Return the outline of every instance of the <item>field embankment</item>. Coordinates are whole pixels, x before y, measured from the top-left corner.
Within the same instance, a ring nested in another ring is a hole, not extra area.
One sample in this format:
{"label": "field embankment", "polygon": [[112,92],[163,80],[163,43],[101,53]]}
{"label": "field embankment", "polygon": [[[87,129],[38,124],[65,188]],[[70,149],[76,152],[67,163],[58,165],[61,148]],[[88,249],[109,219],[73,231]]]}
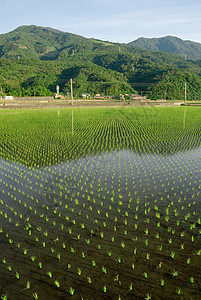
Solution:
{"label": "field embankment", "polygon": [[12,100],[2,99],[0,101],[0,109],[5,109],[28,108],[32,108],[55,107],[69,107],[73,106],[78,107],[93,107],[114,106],[112,107],[119,106],[117,107],[126,106],[164,106],[179,105],[183,104],[183,101],[179,100],[166,101],[162,100],[154,101],[150,100],[142,101],[118,100],[85,100],[81,99],[75,100],[67,100],[55,99],[52,97],[17,97]]}

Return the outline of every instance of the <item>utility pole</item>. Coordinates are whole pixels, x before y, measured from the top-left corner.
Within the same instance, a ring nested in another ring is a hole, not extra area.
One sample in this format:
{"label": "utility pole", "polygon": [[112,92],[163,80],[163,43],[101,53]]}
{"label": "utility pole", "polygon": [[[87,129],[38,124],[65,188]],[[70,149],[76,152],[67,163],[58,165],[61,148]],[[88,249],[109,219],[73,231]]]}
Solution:
{"label": "utility pole", "polygon": [[71,87],[71,103],[73,106],[73,89],[72,82],[72,78],[70,79]]}

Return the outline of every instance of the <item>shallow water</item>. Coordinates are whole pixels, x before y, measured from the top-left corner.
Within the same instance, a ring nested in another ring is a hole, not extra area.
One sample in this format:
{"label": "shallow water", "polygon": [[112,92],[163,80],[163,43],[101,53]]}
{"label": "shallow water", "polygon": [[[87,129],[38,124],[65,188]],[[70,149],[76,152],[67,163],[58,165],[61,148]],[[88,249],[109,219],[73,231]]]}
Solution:
{"label": "shallow water", "polygon": [[[201,225],[200,195],[201,181],[201,148],[199,144],[200,135],[188,135],[191,143],[186,150],[168,151],[138,151],[133,147],[123,147],[119,149],[97,151],[94,155],[88,154],[54,165],[37,168],[0,159],[0,235],[1,239],[0,294],[7,294],[8,299],[30,299],[37,295],[41,299],[125,299],[163,299],[201,299],[201,249],[200,245]],[[157,149],[157,145],[144,144],[145,148]],[[181,141],[189,138],[180,136]],[[31,283],[27,289],[27,281]],[[15,273],[19,273],[19,280]]]}

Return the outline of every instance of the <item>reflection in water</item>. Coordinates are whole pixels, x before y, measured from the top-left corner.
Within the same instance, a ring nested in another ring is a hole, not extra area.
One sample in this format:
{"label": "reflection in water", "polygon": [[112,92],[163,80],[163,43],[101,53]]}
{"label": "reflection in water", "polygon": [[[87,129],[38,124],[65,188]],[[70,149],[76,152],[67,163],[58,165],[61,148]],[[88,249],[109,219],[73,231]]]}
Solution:
{"label": "reflection in water", "polygon": [[[2,160],[0,162],[1,171],[0,176],[0,189],[10,193],[10,186],[15,187],[14,196],[21,189],[25,194],[35,198],[42,197],[45,204],[52,206],[56,205],[53,200],[57,198],[57,202],[65,197],[66,200],[77,195],[82,194],[83,190],[87,190],[86,195],[91,191],[94,197],[99,198],[100,196],[109,201],[112,196],[122,196],[122,201],[127,203],[130,198],[139,198],[144,201],[170,197],[175,200],[182,199],[186,197],[197,199],[193,195],[199,195],[199,191],[201,183],[200,177],[201,167],[201,147],[187,151],[178,153],[173,156],[164,156],[160,154],[155,155],[151,154],[144,154],[140,155],[129,149],[124,149],[120,151],[108,151],[104,153],[77,159],[64,163],[53,166],[43,167],[39,169],[27,167]],[[9,176],[14,173],[16,176]],[[21,186],[23,184],[23,191]]]}
{"label": "reflection in water", "polygon": [[186,106],[184,109],[184,116],[183,125],[183,129],[185,129],[186,119]]}
{"label": "reflection in water", "polygon": [[73,109],[72,112],[72,136],[73,134],[73,124],[74,120],[73,115]]}
{"label": "reflection in water", "polygon": [[[87,273],[92,271],[91,261],[94,256],[98,266],[104,266],[107,261],[107,275],[111,282],[112,290],[116,289],[114,282],[114,272],[121,273],[122,278],[130,276],[127,282],[132,282],[133,278],[130,267],[135,265],[136,278],[135,287],[141,279],[144,270],[149,270],[149,277],[157,276],[157,283],[166,276],[166,283],[171,281],[172,276],[165,270],[175,270],[184,277],[186,273],[186,260],[190,257],[192,273],[197,267],[197,274],[200,274],[199,265],[195,259],[195,252],[200,251],[200,207],[199,194],[201,183],[201,147],[183,152],[179,152],[173,156],[164,156],[160,154],[139,154],[129,149],[110,151],[81,158],[53,166],[44,167],[39,169],[11,163],[0,159],[0,204],[1,208],[0,225],[4,233],[1,238],[7,233],[16,241],[20,241],[30,254],[27,260],[22,259],[22,251],[15,251],[13,256],[14,247],[8,247],[8,239],[4,242],[7,248],[3,252],[1,244],[2,257],[6,256],[9,250],[13,252],[9,257],[13,257],[18,264],[25,264],[23,271],[30,268],[30,257],[33,253],[42,263],[55,273],[62,274],[66,284],[67,265],[72,262],[80,267],[83,263],[83,257],[89,257],[88,265],[84,262]],[[100,268],[93,268],[93,277],[98,283],[102,275]],[[155,272],[158,262],[163,262],[164,266],[162,272]],[[100,298],[94,296],[89,299],[102,299],[102,285],[99,289]],[[61,255],[62,259],[57,262],[54,251]],[[151,269],[147,269],[152,258],[155,263],[155,267],[151,263]],[[170,254],[180,258],[174,260],[170,259]],[[80,280],[75,288],[80,289]],[[78,275],[73,272],[73,279]],[[107,256],[110,250],[112,257]],[[175,298],[167,296],[163,299]],[[87,286],[85,280],[82,285]],[[118,257],[122,260],[117,263]],[[181,247],[186,250],[181,252]],[[162,299],[161,295],[156,299]]]}
{"label": "reflection in water", "polygon": [[[186,300],[192,291],[195,299],[199,299],[200,292],[197,283],[201,282],[200,273],[200,222],[201,154],[199,117],[186,118],[186,112],[181,109],[179,118],[174,119],[169,115],[171,122],[167,121],[162,127],[160,122],[135,120],[132,126],[133,114],[127,120],[119,118],[103,123],[100,128],[97,121],[90,128],[91,120],[80,122],[76,110],[76,118],[74,123],[72,110],[68,110],[68,122],[64,116],[63,111],[54,112],[55,122],[49,117],[48,136],[39,134],[35,138],[37,147],[44,139],[44,145],[52,147],[57,146],[58,152],[49,152],[49,156],[72,151],[73,155],[65,156],[66,162],[38,167],[26,166],[21,163],[17,164],[1,159],[0,164],[0,218],[1,260],[7,259],[10,266],[15,266],[20,275],[19,285],[4,284],[4,273],[10,280],[15,273],[15,268],[8,272],[8,265],[1,264],[0,280],[8,289],[9,299],[23,299],[27,297],[25,285],[30,279],[33,284],[31,291],[39,291],[41,299],[64,297],[71,286],[80,297],[87,295],[89,299],[103,300],[103,285],[109,291],[108,299],[118,299],[119,295],[125,295],[126,299],[148,299],[144,297],[150,290],[154,299],[176,299],[175,287],[180,286],[182,278],[182,293]],[[47,270],[53,272],[53,279],[60,284],[61,289],[52,286]],[[4,135],[2,150],[7,151],[11,136]],[[22,153],[28,153],[32,162],[35,154],[31,147],[24,147]],[[164,278],[166,289],[161,287],[161,278]],[[77,271],[82,269],[85,276],[78,276]],[[197,126],[193,126],[191,120],[197,118]],[[190,284],[190,276],[194,276],[195,284]],[[179,273],[178,280],[172,276],[175,272]],[[142,275],[148,274],[146,285]],[[40,150],[41,158],[45,158],[45,152]],[[107,270],[107,274],[103,275],[103,265]],[[120,275],[121,285],[115,281]],[[74,156],[75,150],[80,150],[76,157]],[[132,284],[136,289],[131,290]],[[87,151],[91,145],[91,150]]]}
{"label": "reflection in water", "polygon": [[[31,166],[46,166],[53,165],[68,160],[116,149],[119,150],[129,148],[140,154],[153,153],[160,153],[163,155],[171,155],[180,151],[198,147],[200,144],[200,114],[195,109],[191,110],[187,107],[176,108],[178,109],[158,109],[156,115],[155,110],[147,108],[147,110],[138,109],[108,109],[80,110],[74,108],[64,110],[60,109],[55,110],[42,114],[35,113],[26,117],[20,113],[10,123],[5,118],[2,122],[0,133],[0,153],[1,157],[15,161],[24,163]],[[76,111],[76,117],[74,121],[74,111]]]}

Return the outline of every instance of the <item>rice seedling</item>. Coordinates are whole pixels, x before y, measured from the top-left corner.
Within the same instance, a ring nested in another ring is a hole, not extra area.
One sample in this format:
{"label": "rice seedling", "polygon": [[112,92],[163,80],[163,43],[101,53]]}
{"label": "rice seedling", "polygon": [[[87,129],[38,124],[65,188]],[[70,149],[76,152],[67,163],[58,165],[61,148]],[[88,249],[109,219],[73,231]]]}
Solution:
{"label": "rice seedling", "polygon": [[42,263],[40,262],[39,261],[38,265],[41,270],[42,268]]}
{"label": "rice seedling", "polygon": [[15,270],[15,275],[16,279],[18,279],[19,281],[20,276],[18,272],[16,271]]}
{"label": "rice seedling", "polygon": [[193,284],[195,283],[195,281],[193,277],[190,277],[190,283]]}
{"label": "rice seedling", "polygon": [[69,289],[69,293],[72,297],[73,296],[75,292],[75,288],[74,290],[71,286]]}
{"label": "rice seedling", "polygon": [[[78,288],[80,299],[86,297],[78,285],[77,278],[89,297],[93,298],[91,286],[96,290],[97,297],[110,296],[109,285],[113,295],[117,300],[126,291],[140,298],[143,294],[146,299],[151,299],[151,294],[146,294],[151,287],[152,273],[160,288],[154,290],[156,298],[177,297],[181,291],[177,293],[176,287],[181,279],[189,283],[181,292],[184,298],[190,294],[193,286],[195,295],[199,300],[199,290],[195,288],[200,281],[198,258],[200,254],[199,237],[201,233],[200,226],[200,209],[198,204],[201,182],[200,175],[201,152],[199,147],[200,123],[198,116],[198,108],[187,108],[189,118],[185,130],[180,125],[180,114],[183,108],[145,109],[137,108],[94,109],[92,114],[90,109],[74,110],[74,132],[73,137],[69,121],[69,109],[60,110],[59,118],[56,110],[31,113],[21,111],[14,113],[15,128],[9,111],[5,112],[7,119],[1,112],[2,122],[9,132],[9,136],[1,124],[0,139],[7,152],[0,146],[1,161],[0,166],[0,230],[2,245],[6,244],[7,251],[2,247],[1,266],[3,272],[8,272],[10,266],[16,279],[19,275],[11,266],[15,265],[12,252],[15,251],[16,263],[20,271],[20,279],[16,281],[16,296],[20,289],[20,283],[23,278],[30,282],[28,269],[34,269],[31,290],[31,297],[38,297],[37,288],[38,283],[46,285],[47,297],[57,297],[61,287],[67,287],[67,292],[71,295],[69,287],[73,284],[72,293]],[[59,289],[52,279],[53,275],[59,274]],[[181,260],[189,269],[189,273],[185,275]],[[142,275],[147,287],[139,285]],[[123,280],[124,276],[129,284],[125,289]],[[10,151],[13,145],[19,151]],[[107,278],[107,287],[105,282],[99,278]],[[33,133],[29,139],[28,129]],[[155,262],[155,271],[150,266]],[[136,279],[134,289],[133,275]],[[169,269],[171,276],[166,276]]]}
{"label": "rice seedling", "polygon": [[34,293],[32,294],[34,299],[36,300],[40,298],[39,297],[37,293]]}
{"label": "rice seedling", "polygon": [[7,269],[11,272],[12,271],[12,267],[10,266],[8,266]]}
{"label": "rice seedling", "polygon": [[121,243],[121,247],[124,249],[126,245],[125,244],[123,240]]}
{"label": "rice seedling", "polygon": [[92,282],[91,278],[89,277],[87,277],[87,280],[88,284],[91,284]]}
{"label": "rice seedling", "polygon": [[30,289],[31,283],[30,285],[30,281],[27,281],[26,286],[25,290],[26,289]]}
{"label": "rice seedling", "polygon": [[178,276],[178,271],[174,270],[171,272],[172,277],[173,276],[174,277]]}
{"label": "rice seedling", "polygon": [[31,261],[34,262],[36,258],[35,256],[31,256]]}
{"label": "rice seedling", "polygon": [[95,267],[96,265],[96,264],[95,260],[92,260],[92,266]]}
{"label": "rice seedling", "polygon": [[56,280],[55,279],[54,283],[57,288],[61,287],[60,286],[60,283]]}
{"label": "rice seedling", "polygon": [[2,261],[3,264],[7,264],[5,263],[7,262],[5,258],[3,258]]}
{"label": "rice seedling", "polygon": [[49,278],[52,278],[52,274],[49,270],[47,273],[47,274]]}
{"label": "rice seedling", "polygon": [[78,268],[77,271],[79,272],[77,272],[79,276],[80,276],[82,272],[81,269]]}
{"label": "rice seedling", "polygon": [[165,284],[165,280],[163,279],[161,279],[161,286],[163,287]]}
{"label": "rice seedling", "polygon": [[190,264],[191,262],[191,258],[188,258],[187,260],[187,264]]}
{"label": "rice seedling", "polygon": [[133,287],[132,282],[129,287],[129,292],[133,290]]}
{"label": "rice seedling", "polygon": [[177,295],[181,295],[182,294],[182,290],[179,288],[177,288],[176,291]]}
{"label": "rice seedling", "polygon": [[151,299],[151,295],[150,294],[146,294],[145,300],[150,300]]}

